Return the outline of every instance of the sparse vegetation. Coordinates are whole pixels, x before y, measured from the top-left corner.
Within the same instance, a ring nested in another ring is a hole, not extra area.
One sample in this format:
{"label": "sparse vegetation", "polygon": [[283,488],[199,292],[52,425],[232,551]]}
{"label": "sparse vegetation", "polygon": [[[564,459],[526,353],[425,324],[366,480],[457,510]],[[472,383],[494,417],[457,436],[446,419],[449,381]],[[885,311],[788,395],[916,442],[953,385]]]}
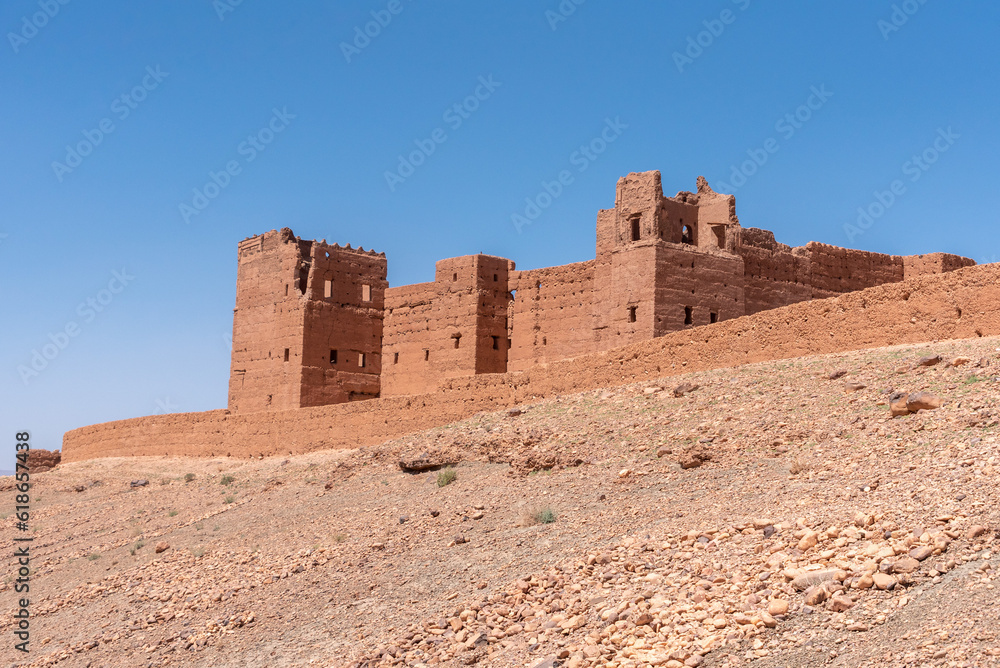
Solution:
{"label": "sparse vegetation", "polygon": [[184,482],[189,483],[195,479],[195,474],[192,473],[188,473],[184,475]]}
{"label": "sparse vegetation", "polygon": [[226,486],[230,485],[234,481],[234,477],[230,475],[226,475],[222,477],[221,482],[220,480],[221,485]]}
{"label": "sparse vegetation", "polygon": [[88,561],[94,561],[100,558],[100,554],[96,553],[92,553],[87,556]]}
{"label": "sparse vegetation", "polygon": [[172,510],[168,512],[169,517],[175,517],[177,514],[178,516],[178,511],[174,510]]}
{"label": "sparse vegetation", "polygon": [[449,485],[457,479],[457,473],[452,467],[448,467],[438,472],[437,478],[437,486],[442,487]]}
{"label": "sparse vegetation", "polygon": [[224,503],[229,504],[233,503],[235,501],[235,497],[231,495],[225,496]]}
{"label": "sparse vegetation", "polygon": [[334,536],[334,541],[337,543],[341,543],[345,541],[347,537],[343,534],[338,534]]}
{"label": "sparse vegetation", "polygon": [[143,540],[139,540],[134,544],[130,550],[130,554],[133,556],[140,550],[144,547],[145,544]]}
{"label": "sparse vegetation", "polygon": [[192,555],[198,558],[202,557],[206,551],[204,547],[198,546],[200,547],[192,548],[191,551]]}
{"label": "sparse vegetation", "polygon": [[542,507],[527,508],[524,512],[521,519],[521,526],[527,527],[542,524],[549,524],[555,522],[557,518],[557,513],[551,508],[546,506]]}

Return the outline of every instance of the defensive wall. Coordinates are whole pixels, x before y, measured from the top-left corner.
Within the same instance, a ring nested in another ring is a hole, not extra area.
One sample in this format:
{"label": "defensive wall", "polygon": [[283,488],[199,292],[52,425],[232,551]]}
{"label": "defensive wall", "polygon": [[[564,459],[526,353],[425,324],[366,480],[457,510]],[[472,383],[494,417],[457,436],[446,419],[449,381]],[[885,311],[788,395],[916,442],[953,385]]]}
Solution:
{"label": "defensive wall", "polygon": [[918,342],[1000,335],[1000,264],[967,267],[950,273],[920,275],[827,299],[801,302],[705,326],[695,327],[619,348],[537,366],[524,371],[449,378],[432,394],[392,397],[308,408],[250,412],[217,411],[145,417],[90,426],[68,432],[64,437],[63,460],[69,462],[101,457],[169,455],[252,457],[302,453],[323,449],[356,448],[472,416],[480,412],[562,394],[747,363]]}

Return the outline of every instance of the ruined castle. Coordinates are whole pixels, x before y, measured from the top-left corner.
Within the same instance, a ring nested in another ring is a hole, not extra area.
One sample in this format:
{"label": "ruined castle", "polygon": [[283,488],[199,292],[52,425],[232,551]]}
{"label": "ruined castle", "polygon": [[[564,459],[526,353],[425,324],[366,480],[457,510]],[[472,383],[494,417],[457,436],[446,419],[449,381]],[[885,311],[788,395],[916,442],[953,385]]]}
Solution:
{"label": "ruined castle", "polygon": [[630,174],[618,181],[614,208],[598,211],[595,260],[519,272],[511,260],[481,254],[437,261],[434,282],[389,288],[385,254],[295,237],[287,227],[240,242],[229,400],[230,412],[280,411],[383,397],[432,393],[447,379],[515,371],[663,336],[669,332],[735,318],[807,300],[830,297],[923,274],[941,273],[975,264],[971,259],[943,253],[903,257],[846,249],[813,242],[794,248],[776,242],[771,231],[741,227],[735,212],[735,196],[716,193],[699,177],[696,191],[664,197],[659,171]]}

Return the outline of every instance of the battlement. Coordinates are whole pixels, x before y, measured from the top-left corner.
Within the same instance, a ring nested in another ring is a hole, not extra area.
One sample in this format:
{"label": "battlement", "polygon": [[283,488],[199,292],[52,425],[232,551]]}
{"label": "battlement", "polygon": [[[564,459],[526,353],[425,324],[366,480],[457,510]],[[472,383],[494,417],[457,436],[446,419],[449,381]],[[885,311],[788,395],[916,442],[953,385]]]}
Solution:
{"label": "battlement", "polygon": [[834,296],[919,275],[941,273],[976,264],[970,259],[944,253],[903,257],[843,248],[816,242],[793,248],[781,243],[768,230],[741,227],[734,196],[715,192],[701,176],[695,190],[664,197],[659,171],[629,173],[617,181],[614,208],[598,211],[595,259],[563,266],[517,271],[511,259],[480,254],[437,260],[433,282],[388,288],[385,253],[297,238],[288,227],[240,241],[229,404],[232,411],[284,410],[390,396],[432,393],[460,378],[527,369],[803,301]]}

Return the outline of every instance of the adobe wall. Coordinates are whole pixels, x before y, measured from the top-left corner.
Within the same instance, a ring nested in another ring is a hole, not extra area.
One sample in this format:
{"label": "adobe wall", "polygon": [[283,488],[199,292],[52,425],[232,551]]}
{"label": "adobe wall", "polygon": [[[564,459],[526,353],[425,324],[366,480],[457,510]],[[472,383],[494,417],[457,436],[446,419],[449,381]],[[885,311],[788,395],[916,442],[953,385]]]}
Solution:
{"label": "adobe wall", "polygon": [[279,410],[347,401],[378,396],[383,314],[387,264],[384,254],[300,239],[288,227],[244,240],[238,247],[237,293],[234,322],[229,398],[229,409],[236,411]]}
{"label": "adobe wall", "polygon": [[303,318],[297,295],[300,291],[299,250],[290,231],[272,232],[245,240],[238,245],[237,293],[234,314],[232,353],[228,406],[233,411],[279,410],[298,407],[301,393],[300,371],[297,364],[284,362],[283,351],[288,347],[290,359],[301,359],[301,342],[303,334]]}
{"label": "adobe wall", "polygon": [[816,242],[809,242],[806,246],[810,260],[809,274],[814,296],[819,297],[865,289],[874,286],[903,280],[903,264],[902,257],[864,251],[842,248]]}
{"label": "adobe wall", "polygon": [[810,278],[810,259],[803,249],[792,249],[788,246],[776,242],[772,232],[755,228],[742,228],[738,250],[744,264],[744,286],[746,313],[750,314],[795,303],[814,298]]}
{"label": "adobe wall", "polygon": [[903,273],[905,278],[910,278],[920,275],[949,272],[964,267],[976,265],[975,261],[968,258],[946,253],[931,253],[922,255],[909,256],[903,257]]}
{"label": "adobe wall", "polygon": [[503,258],[475,255],[437,261],[435,282],[387,289],[383,346],[382,397],[433,391],[443,379],[480,373],[495,373],[507,370],[508,334],[509,274],[514,264]]}
{"label": "adobe wall", "polygon": [[525,370],[535,365],[578,356],[595,350],[593,312],[595,259],[590,261],[534,270],[511,272],[510,289],[514,296],[511,314],[511,345],[508,355],[508,371]]}
{"label": "adobe wall", "polygon": [[65,463],[100,457],[127,457],[143,455],[264,456],[371,445],[412,432],[466,418],[482,410],[493,410],[544,397],[647,380],[695,371],[777,359],[926,341],[1000,335],[1000,265],[979,265],[944,274],[918,276],[901,283],[887,284],[829,299],[804,302],[704,327],[690,329],[608,352],[596,353],[515,373],[482,375],[445,381],[434,395],[377,399],[371,401],[286,411],[240,414],[225,411],[140,418],[81,428],[65,434],[62,453]]}

